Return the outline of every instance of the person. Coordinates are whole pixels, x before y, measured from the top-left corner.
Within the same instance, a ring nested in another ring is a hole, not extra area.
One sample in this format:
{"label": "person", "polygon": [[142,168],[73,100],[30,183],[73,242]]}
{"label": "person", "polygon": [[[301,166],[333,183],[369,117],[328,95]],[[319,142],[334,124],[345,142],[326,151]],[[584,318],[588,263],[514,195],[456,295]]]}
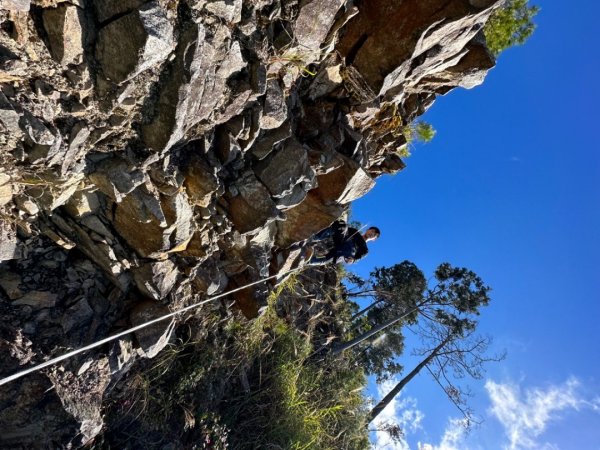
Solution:
{"label": "person", "polygon": [[381,235],[380,230],[376,227],[370,227],[362,235],[357,228],[349,227],[343,220],[338,220],[329,227],[322,230],[313,237],[309,242],[313,247],[325,247],[325,251],[320,256],[316,250],[308,262],[308,265],[322,265],[341,262],[352,263],[356,262],[364,257],[368,252],[367,242],[377,239]]}

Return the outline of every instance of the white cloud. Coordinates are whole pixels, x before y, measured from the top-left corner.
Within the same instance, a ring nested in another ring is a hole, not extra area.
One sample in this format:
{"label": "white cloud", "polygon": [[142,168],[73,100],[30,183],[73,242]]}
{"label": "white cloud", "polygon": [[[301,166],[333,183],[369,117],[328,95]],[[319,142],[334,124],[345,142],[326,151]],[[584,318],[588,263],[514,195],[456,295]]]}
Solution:
{"label": "white cloud", "polygon": [[552,444],[546,443],[542,444],[537,441],[546,429],[549,422],[554,421],[560,418],[560,412],[570,410],[579,411],[583,408],[590,408],[597,412],[600,405],[597,398],[589,402],[582,397],[580,381],[571,376],[566,382],[558,385],[551,385],[545,389],[537,387],[528,389],[522,392],[520,386],[510,383],[503,384],[488,380],[485,385],[492,404],[489,411],[504,427],[509,443],[505,448],[512,450],[535,448],[554,448]]}
{"label": "white cloud", "polygon": [[[417,408],[417,401],[413,398],[409,397],[403,398],[399,393],[386,407],[371,424],[371,428],[377,429],[386,424],[394,423],[400,426],[404,433],[413,433],[421,428],[421,423],[424,417],[423,413]],[[409,450],[408,442],[402,437],[399,442],[395,442],[386,431],[375,431],[374,436],[373,449],[382,450]],[[383,398],[397,383],[397,380],[390,380],[378,386],[378,392],[379,398]]]}
{"label": "white cloud", "polygon": [[466,450],[463,441],[466,431],[464,419],[454,419],[450,418],[439,445],[434,445],[426,443],[422,444],[420,441],[418,444],[418,450]]}

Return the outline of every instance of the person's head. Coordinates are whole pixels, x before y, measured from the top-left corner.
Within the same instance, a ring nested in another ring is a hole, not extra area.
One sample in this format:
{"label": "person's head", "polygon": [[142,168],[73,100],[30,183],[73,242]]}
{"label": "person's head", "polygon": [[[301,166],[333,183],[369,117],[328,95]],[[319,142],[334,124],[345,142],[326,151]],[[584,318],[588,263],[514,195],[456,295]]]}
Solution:
{"label": "person's head", "polygon": [[363,235],[365,241],[371,241],[376,239],[380,237],[380,232],[379,228],[375,227],[371,227],[367,229]]}

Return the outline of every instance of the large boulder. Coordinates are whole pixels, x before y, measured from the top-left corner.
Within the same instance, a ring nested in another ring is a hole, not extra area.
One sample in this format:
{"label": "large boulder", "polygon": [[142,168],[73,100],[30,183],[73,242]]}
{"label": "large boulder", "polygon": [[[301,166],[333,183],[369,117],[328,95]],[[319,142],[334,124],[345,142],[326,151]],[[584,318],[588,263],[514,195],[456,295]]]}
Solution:
{"label": "large boulder", "polygon": [[183,191],[171,196],[157,194],[141,187],[128,194],[115,208],[114,223],[115,229],[140,256],[163,259],[166,253],[184,250],[194,232],[193,217],[193,212],[187,196]]}
{"label": "large boulder", "polygon": [[342,155],[338,155],[343,159],[343,163],[339,168],[317,177],[318,183],[318,187],[314,192],[321,199],[324,204],[347,204],[361,197],[374,187],[375,183],[373,179],[369,176],[361,166],[353,160]]}
{"label": "large boulder", "polygon": [[302,58],[306,58],[307,62],[311,60],[307,58],[319,58],[320,48],[328,34],[340,9],[346,0],[314,0],[309,2],[303,2],[294,25],[294,37],[297,42],[300,53],[308,53],[308,55],[302,55]]}
{"label": "large boulder", "polygon": [[175,44],[173,33],[173,27],[167,18],[164,12],[156,0],[143,5],[139,8],[111,22],[99,30],[96,48],[96,57],[99,62],[105,77],[117,83],[122,82],[166,60],[169,54],[173,51]]}
{"label": "large boulder", "polygon": [[156,300],[163,300],[168,295],[175,285],[179,272],[174,263],[168,260],[146,263],[134,270],[134,280],[139,290],[147,296]]}
{"label": "large boulder", "polygon": [[456,87],[461,87],[469,89],[482,84],[489,69],[493,68],[495,64],[495,59],[488,49],[483,41],[483,35],[477,35],[465,48],[465,52],[460,58],[457,63],[443,70],[428,74],[420,79],[416,88],[420,92],[427,92],[443,94]]}
{"label": "large boulder", "polygon": [[[246,66],[239,43],[230,41],[230,31],[226,26],[219,26],[210,34],[201,23],[196,27],[188,28],[181,36],[170,75],[163,88],[155,108],[155,115],[151,123],[143,127],[143,139],[149,147],[158,152],[164,152],[184,137],[187,130],[201,122],[215,116],[219,110],[227,105],[235,104],[236,97],[231,95],[230,89],[227,84],[228,79]],[[234,115],[242,111],[248,98],[246,98],[229,113]]]}
{"label": "large boulder", "polygon": [[135,251],[142,256],[148,256],[154,253],[163,251],[169,247],[168,236],[164,236],[164,229],[168,226],[157,196],[140,187],[125,197],[123,201],[116,206],[113,224],[116,230]]}
{"label": "large boulder", "polygon": [[71,4],[64,3],[55,8],[44,9],[42,14],[44,26],[47,33],[52,56],[59,62],[64,65],[71,64],[78,64],[82,62],[84,50],[84,31],[85,17],[82,9]]}
{"label": "large boulder", "polygon": [[286,248],[293,244],[309,238],[319,231],[328,226],[342,215],[344,208],[337,204],[324,204],[316,190],[311,190],[304,201],[297,206],[286,211],[287,220],[282,222],[278,222],[278,232],[276,240],[276,245],[282,248]]}
{"label": "large boulder", "polygon": [[399,2],[392,0],[373,0],[360,6],[360,13],[347,24],[346,31],[337,48],[346,59],[347,64],[355,66],[373,90],[384,94],[391,89],[406,82],[406,76],[413,72],[421,73],[421,77],[446,68],[457,63],[446,64],[461,53],[464,47],[478,32],[500,0],[491,0],[483,2],[472,2],[465,0],[410,0]]}
{"label": "large boulder", "polygon": [[299,143],[295,140],[291,139],[278,151],[274,152],[268,157],[261,161],[255,166],[254,170],[257,176],[273,196],[280,198],[290,195],[296,186],[304,182],[311,183],[315,176],[314,171],[310,166],[308,162],[307,150]]}
{"label": "large boulder", "polygon": [[229,216],[237,231],[243,234],[251,234],[263,228],[267,223],[272,221],[278,217],[278,212],[276,206],[271,197],[270,193],[264,185],[256,178],[252,172],[247,172],[234,186],[236,196],[232,192],[231,188],[225,197],[229,205],[228,212]]}

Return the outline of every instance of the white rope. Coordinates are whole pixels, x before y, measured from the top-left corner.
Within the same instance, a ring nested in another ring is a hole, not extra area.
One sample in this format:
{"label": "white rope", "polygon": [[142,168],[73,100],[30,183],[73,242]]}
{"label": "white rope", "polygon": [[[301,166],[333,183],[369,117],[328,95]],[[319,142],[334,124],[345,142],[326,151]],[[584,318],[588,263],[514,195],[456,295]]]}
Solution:
{"label": "white rope", "polygon": [[280,275],[273,275],[265,278],[217,295],[208,299],[169,313],[128,329],[116,334],[100,340],[81,348],[72,351],[60,356],[51,359],[47,361],[16,373],[0,380],[0,386],[9,383],[26,375],[40,370],[65,360],[80,353],[82,353],[129,334],[136,331],[193,309],[225,296],[264,282],[274,278],[285,276],[293,272],[300,270],[300,268],[296,268],[288,271]]}

